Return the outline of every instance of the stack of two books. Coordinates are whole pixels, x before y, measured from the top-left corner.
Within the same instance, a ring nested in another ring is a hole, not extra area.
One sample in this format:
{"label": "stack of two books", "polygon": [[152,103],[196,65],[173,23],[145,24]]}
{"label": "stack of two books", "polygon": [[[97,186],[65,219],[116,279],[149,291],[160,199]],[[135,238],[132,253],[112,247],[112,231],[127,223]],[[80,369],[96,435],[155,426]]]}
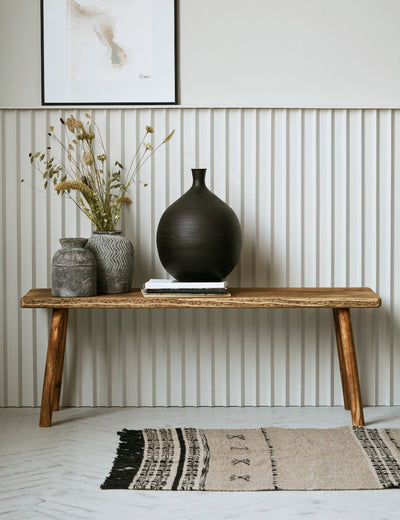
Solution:
{"label": "stack of two books", "polygon": [[227,282],[223,281],[219,282],[179,282],[175,280],[157,279],[149,279],[144,285],[142,292],[144,296],[203,296],[214,295],[229,296],[228,287]]}

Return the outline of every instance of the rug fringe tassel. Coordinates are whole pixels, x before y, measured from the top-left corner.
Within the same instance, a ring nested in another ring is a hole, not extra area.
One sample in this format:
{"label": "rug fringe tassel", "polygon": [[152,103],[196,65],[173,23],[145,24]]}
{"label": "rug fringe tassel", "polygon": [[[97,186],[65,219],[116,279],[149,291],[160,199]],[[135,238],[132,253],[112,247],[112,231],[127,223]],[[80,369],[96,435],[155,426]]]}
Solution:
{"label": "rug fringe tassel", "polygon": [[133,479],[140,467],[142,462],[144,450],[144,440],[142,430],[131,430],[125,429],[117,432],[120,438],[119,446],[118,446],[115,459],[109,475],[100,487],[102,489],[124,489],[128,488]]}

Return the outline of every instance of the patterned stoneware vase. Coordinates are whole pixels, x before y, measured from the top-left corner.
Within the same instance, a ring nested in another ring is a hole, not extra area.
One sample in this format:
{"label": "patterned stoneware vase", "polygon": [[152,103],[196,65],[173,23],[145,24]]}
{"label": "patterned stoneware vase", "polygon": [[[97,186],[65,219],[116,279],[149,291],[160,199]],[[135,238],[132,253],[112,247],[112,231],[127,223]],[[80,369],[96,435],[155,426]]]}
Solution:
{"label": "patterned stoneware vase", "polygon": [[52,261],[52,295],[59,297],[87,297],[96,295],[96,261],[91,251],[85,247],[89,240],[82,238],[64,238],[59,240],[62,247],[54,255]]}
{"label": "patterned stoneware vase", "polygon": [[105,232],[96,230],[88,241],[87,247],[91,250],[96,260],[97,266],[97,290],[98,294],[114,294],[127,292],[132,288],[134,257],[134,249],[130,240],[122,236],[120,231],[115,231]]}

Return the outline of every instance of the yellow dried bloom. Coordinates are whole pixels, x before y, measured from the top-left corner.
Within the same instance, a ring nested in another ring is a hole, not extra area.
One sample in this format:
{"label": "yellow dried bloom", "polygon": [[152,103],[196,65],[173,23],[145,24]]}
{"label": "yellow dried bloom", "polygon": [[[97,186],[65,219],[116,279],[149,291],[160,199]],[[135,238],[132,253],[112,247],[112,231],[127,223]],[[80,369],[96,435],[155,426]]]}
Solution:
{"label": "yellow dried bloom", "polygon": [[163,144],[164,143],[170,140],[173,135],[175,131],[175,129],[173,129],[171,133],[163,140]]}
{"label": "yellow dried bloom", "polygon": [[91,189],[86,185],[83,183],[79,181],[65,181],[59,183],[55,185],[55,190],[59,192],[61,192],[65,191],[69,189],[72,189],[80,191],[83,195],[89,198],[93,198],[93,193]]}
{"label": "yellow dried bloom", "polygon": [[130,203],[128,204],[132,203],[132,201],[129,197],[123,196],[124,197],[120,197],[117,201],[119,203]]}
{"label": "yellow dried bloom", "polygon": [[67,118],[66,123],[67,126],[70,131],[73,132],[75,128],[75,124],[76,120],[71,114],[71,116]]}
{"label": "yellow dried bloom", "polygon": [[154,133],[154,130],[151,126],[147,125],[146,126],[146,132],[149,133]]}
{"label": "yellow dried bloom", "polygon": [[90,164],[91,166],[94,162],[94,158],[92,153],[90,152],[85,152],[82,158],[84,163],[89,166]]}
{"label": "yellow dried bloom", "polygon": [[97,158],[99,160],[102,162],[104,162],[107,158],[106,154],[100,154],[102,155],[98,155]]}
{"label": "yellow dried bloom", "polygon": [[153,146],[152,145],[148,143],[144,143],[144,148],[145,146],[146,150],[151,150],[149,151],[153,150]]}
{"label": "yellow dried bloom", "polygon": [[70,115],[67,119],[65,123],[70,131],[73,132],[74,132],[75,128],[78,129],[83,129],[84,127],[82,121],[78,120],[72,115]]}

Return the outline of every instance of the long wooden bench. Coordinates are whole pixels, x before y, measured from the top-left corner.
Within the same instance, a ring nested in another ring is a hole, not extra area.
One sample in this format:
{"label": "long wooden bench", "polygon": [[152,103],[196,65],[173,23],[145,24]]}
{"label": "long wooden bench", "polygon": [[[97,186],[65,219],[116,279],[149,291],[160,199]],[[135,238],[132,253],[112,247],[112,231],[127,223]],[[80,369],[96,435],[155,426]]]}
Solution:
{"label": "long wooden bench", "polygon": [[350,308],[373,308],[381,306],[381,298],[369,288],[230,288],[231,296],[222,296],[144,297],[139,289],[133,289],[128,293],[81,298],[66,298],[52,297],[50,289],[31,289],[21,300],[21,308],[52,308],[52,313],[43,386],[40,422],[41,427],[51,426],[52,412],[59,410],[65,347],[69,309],[97,309],[210,308],[228,309],[239,308],[331,308],[333,312],[345,409],[351,410],[353,425],[365,426],[357,364],[350,313]]}

